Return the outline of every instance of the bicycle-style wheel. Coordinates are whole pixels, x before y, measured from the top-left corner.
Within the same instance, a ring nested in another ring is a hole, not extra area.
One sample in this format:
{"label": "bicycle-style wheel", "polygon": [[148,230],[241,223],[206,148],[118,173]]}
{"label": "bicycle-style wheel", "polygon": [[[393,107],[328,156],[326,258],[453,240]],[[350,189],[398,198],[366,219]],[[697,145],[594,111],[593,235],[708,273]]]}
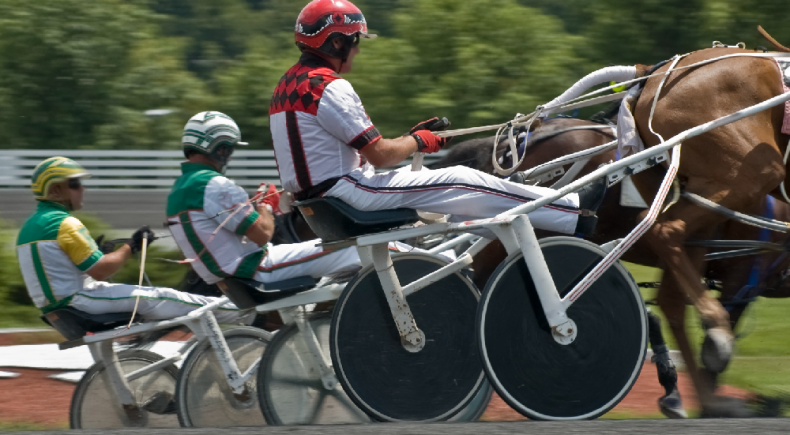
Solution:
{"label": "bicycle-style wheel", "polygon": [[[138,421],[130,421],[128,416],[120,407],[103,363],[99,362],[90,367],[77,385],[73,395],[70,410],[70,425],[72,429],[109,429],[129,427],[149,427],[163,428],[179,426],[177,417],[174,412],[159,414],[144,410],[140,410],[142,418]],[[129,382],[130,387],[138,405],[142,405],[157,394],[165,393],[174,398],[178,369],[171,364]],[[121,370],[127,374],[164,359],[161,355],[145,350],[127,350],[118,354]]]}
{"label": "bicycle-style wheel", "polygon": [[479,420],[486,410],[491,400],[494,391],[493,388],[487,380],[484,380],[483,384],[471,401],[460,411],[446,421],[451,422],[474,422]]}
{"label": "bicycle-style wheel", "polygon": [[[474,320],[479,294],[473,283],[461,272],[454,273],[406,297],[418,327],[425,335],[425,347],[416,353],[409,352],[403,346],[377,275],[372,266],[367,266],[346,287],[335,306],[330,337],[330,347],[335,372],[345,391],[358,406],[374,419],[384,421],[439,421],[448,419],[463,409],[475,396],[484,383],[484,376],[475,339]],[[394,254],[392,259],[401,285],[405,285],[441,268],[448,262],[440,257],[422,253]]]}
{"label": "bicycle-style wheel", "polygon": [[[176,390],[178,419],[183,427],[218,427],[241,426],[265,426],[265,421],[259,409],[256,387],[257,373],[252,373],[246,381],[246,392],[240,395],[234,394],[228,383],[214,350],[208,340],[204,340],[193,349],[185,360],[179,373]],[[260,329],[249,327],[235,327],[222,332],[235,361],[242,374],[255,364],[259,364],[262,353],[270,341],[273,334]]]}
{"label": "bicycle-style wheel", "polygon": [[[618,262],[605,272],[567,311],[567,316],[576,323],[577,336],[569,345],[562,345],[554,340],[531,277],[521,253],[516,253],[508,257],[492,275],[483,294],[477,319],[481,353],[488,378],[498,393],[510,406],[531,419],[556,420],[589,419],[598,417],[614,407],[628,392],[638,377],[644,361],[647,341],[646,311],[640,292],[627,270]],[[558,291],[564,297],[606,254],[596,244],[576,238],[554,237],[541,240],[540,246]]]}
{"label": "bicycle-style wheel", "polygon": [[[370,418],[351,401],[342,389],[340,384],[330,391],[324,388],[319,372],[311,360],[305,344],[295,323],[280,330],[264,352],[264,356],[258,374],[259,403],[268,424],[273,425],[344,424],[371,422]],[[484,385],[466,407],[448,421],[477,421],[486,409],[493,393],[493,389],[486,380]],[[310,316],[308,320],[320,344],[325,357],[329,357],[329,334],[331,322],[331,313],[317,313]],[[331,361],[327,360],[327,364],[331,365]]]}
{"label": "bicycle-style wheel", "polygon": [[[296,324],[291,324],[280,330],[265,351],[258,374],[258,394],[262,412],[268,424],[273,425],[342,424],[370,422],[370,418],[350,400],[339,383],[331,390],[327,390],[324,386],[318,369]],[[329,347],[329,337],[331,322],[331,313],[317,313],[308,315],[308,321],[319,342],[327,365],[331,366]]]}

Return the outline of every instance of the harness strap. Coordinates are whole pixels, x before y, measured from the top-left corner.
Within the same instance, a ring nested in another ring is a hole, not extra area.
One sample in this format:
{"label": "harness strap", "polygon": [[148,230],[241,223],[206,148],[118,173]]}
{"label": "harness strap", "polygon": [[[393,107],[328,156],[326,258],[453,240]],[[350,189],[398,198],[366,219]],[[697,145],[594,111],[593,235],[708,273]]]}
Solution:
{"label": "harness strap", "polygon": [[321,195],[331,189],[342,177],[334,177],[323,181],[314,186],[294,194],[294,198],[298,201],[302,201],[316,197]]}
{"label": "harness strap", "polygon": [[[787,193],[785,185],[785,180],[783,179],[780,185],[780,190],[782,194],[784,199],[789,203],[790,203],[790,198]],[[790,157],[790,140],[787,145],[783,160],[783,165],[786,167],[788,161],[788,157]]]}

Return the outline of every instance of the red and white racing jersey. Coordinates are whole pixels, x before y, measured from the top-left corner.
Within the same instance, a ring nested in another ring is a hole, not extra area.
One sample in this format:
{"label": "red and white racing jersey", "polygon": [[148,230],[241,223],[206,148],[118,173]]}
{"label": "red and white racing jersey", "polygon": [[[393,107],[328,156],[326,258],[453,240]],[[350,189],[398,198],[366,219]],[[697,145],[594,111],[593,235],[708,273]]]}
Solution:
{"label": "red and white racing jersey", "polygon": [[358,150],[382,137],[367,115],[358,96],[349,82],[339,77],[324,59],[305,52],[297,64],[287,71],[274,91],[270,107],[270,122],[275,154],[282,186],[288,191],[295,193],[315,191],[320,183],[343,176],[365,164]]}

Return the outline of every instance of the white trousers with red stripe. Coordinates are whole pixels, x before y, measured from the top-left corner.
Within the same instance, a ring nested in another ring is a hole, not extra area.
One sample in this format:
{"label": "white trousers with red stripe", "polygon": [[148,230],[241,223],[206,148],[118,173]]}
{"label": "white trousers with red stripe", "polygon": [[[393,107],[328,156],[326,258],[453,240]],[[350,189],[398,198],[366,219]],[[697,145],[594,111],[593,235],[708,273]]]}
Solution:
{"label": "white trousers with red stripe", "polygon": [[[400,208],[410,208],[433,213],[449,214],[451,221],[455,222],[492,217],[522,204],[555,193],[553,189],[512,183],[467,167],[457,166],[441,169],[412,172],[409,167],[378,174],[371,170],[358,169],[341,178],[325,195],[338,198],[361,211],[370,211]],[[579,212],[578,194],[570,194],[529,214],[531,223],[537,228],[568,234],[574,233]]]}

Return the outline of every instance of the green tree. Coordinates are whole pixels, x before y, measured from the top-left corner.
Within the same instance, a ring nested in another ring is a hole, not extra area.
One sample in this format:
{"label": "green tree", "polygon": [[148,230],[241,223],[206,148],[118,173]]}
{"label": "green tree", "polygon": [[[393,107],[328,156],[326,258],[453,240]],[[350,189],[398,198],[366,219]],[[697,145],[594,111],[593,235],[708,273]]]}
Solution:
{"label": "green tree", "polygon": [[402,1],[402,7],[393,16],[395,40],[363,41],[361,54],[355,60],[355,71],[347,76],[357,90],[374,122],[388,135],[402,134],[418,121],[431,116],[447,116],[458,128],[502,121],[520,112],[529,112],[536,106],[554,97],[583,72],[574,50],[579,40],[563,31],[561,22],[534,9],[521,6],[512,0],[481,0],[473,2],[458,2],[450,0],[427,1]]}
{"label": "green tree", "polygon": [[[219,87],[220,91],[215,109],[231,116],[238,124],[244,140],[250,143],[252,149],[271,148],[271,136],[269,128],[269,105],[274,89],[282,76],[297,61],[299,54],[297,48],[283,43],[283,39],[293,39],[292,35],[281,35],[259,36],[252,39],[249,49],[239,62],[228,67],[218,74]],[[282,45],[288,48],[281,49]]]}
{"label": "green tree", "polygon": [[90,2],[74,0],[44,0],[31,2],[24,0],[7,0],[0,3],[0,87],[4,88],[7,101],[0,116],[5,139],[2,146],[20,148],[74,147],[92,143],[93,126],[107,122],[109,114],[107,108],[113,98],[109,83],[128,67],[127,53],[132,46],[145,35],[143,29],[156,18],[151,12],[135,4],[118,0],[97,0]]}
{"label": "green tree", "polygon": [[153,0],[152,9],[167,16],[162,25],[164,35],[181,37],[185,39],[184,51],[185,67],[215,87],[214,73],[226,65],[232,63],[246,51],[249,39],[256,35],[269,31],[265,18],[265,13],[257,11],[245,0]]}
{"label": "green tree", "polygon": [[[129,68],[120,76],[107,85],[115,97],[108,106],[108,121],[95,128],[95,142],[92,147],[108,149],[180,149],[181,132],[186,120],[194,114],[206,110],[214,110],[212,104],[213,98],[206,88],[206,84],[184,68],[184,40],[173,38],[151,38],[140,41],[128,54]],[[172,112],[162,116],[148,116],[145,112],[152,109],[165,109]]]}

